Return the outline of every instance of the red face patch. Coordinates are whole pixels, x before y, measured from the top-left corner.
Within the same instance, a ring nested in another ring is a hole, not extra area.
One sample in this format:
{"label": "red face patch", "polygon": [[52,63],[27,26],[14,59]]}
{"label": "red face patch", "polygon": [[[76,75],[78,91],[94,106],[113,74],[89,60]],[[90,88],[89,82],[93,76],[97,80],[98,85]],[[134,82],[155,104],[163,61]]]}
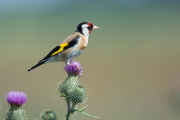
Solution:
{"label": "red face patch", "polygon": [[89,30],[89,35],[91,32],[91,30]]}
{"label": "red face patch", "polygon": [[88,25],[89,35],[91,33],[93,28],[93,24],[89,22],[88,21]]}

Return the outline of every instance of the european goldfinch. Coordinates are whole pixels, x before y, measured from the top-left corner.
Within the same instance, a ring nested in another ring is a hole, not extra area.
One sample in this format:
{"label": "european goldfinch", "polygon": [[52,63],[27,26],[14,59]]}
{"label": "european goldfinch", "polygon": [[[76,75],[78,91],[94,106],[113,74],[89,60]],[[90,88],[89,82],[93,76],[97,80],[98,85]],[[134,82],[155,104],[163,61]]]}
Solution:
{"label": "european goldfinch", "polygon": [[46,63],[53,62],[65,62],[66,65],[69,65],[71,60],[76,57],[80,55],[85,49],[87,47],[89,34],[93,31],[91,30],[94,30],[100,28],[96,26],[89,22],[81,22],[77,27],[75,32],[65,39],[62,43],[57,46],[45,57],[41,60],[34,66],[27,71],[30,71],[39,66]]}

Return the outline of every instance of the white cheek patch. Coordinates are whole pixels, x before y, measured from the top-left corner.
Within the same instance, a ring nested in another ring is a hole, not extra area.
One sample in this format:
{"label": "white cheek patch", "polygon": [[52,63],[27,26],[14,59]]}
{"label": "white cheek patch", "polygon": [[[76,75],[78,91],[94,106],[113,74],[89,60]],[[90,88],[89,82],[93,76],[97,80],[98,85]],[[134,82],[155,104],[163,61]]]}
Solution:
{"label": "white cheek patch", "polygon": [[87,28],[83,28],[83,32],[85,36],[89,35],[89,30]]}
{"label": "white cheek patch", "polygon": [[85,25],[82,25],[82,32],[87,38],[89,35],[89,31],[87,27],[89,26],[87,24],[83,24]]}
{"label": "white cheek patch", "polygon": [[82,30],[84,28],[86,28],[89,26],[87,24],[83,24],[82,26]]}

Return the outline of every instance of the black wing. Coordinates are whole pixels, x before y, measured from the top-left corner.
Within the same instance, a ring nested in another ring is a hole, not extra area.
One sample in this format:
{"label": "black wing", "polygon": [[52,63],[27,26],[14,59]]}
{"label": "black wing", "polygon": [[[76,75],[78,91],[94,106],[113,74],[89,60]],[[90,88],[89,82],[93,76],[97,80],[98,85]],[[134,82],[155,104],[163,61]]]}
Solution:
{"label": "black wing", "polygon": [[69,48],[73,47],[74,46],[78,43],[78,40],[80,37],[78,34],[75,38],[68,43],[64,42],[66,43],[59,44],[61,45],[55,47],[48,55],[41,60],[42,61],[47,59],[53,56],[57,55],[57,54],[62,52]]}

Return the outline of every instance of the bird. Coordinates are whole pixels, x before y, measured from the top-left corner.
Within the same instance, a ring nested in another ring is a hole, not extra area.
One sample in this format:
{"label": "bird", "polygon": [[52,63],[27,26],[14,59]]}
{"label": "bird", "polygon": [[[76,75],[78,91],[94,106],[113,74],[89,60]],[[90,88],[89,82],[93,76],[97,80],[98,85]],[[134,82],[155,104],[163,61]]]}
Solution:
{"label": "bird", "polygon": [[94,25],[90,22],[83,22],[79,24],[78,25],[74,33],[73,33],[69,36],[62,42],[53,49],[41,60],[35,65],[28,70],[28,72],[40,66],[41,65],[52,62],[65,62],[66,65],[70,65],[72,59],[76,58],[78,56],[84,51],[87,46],[88,42],[88,40],[90,33],[94,30],[99,29],[100,28]]}

